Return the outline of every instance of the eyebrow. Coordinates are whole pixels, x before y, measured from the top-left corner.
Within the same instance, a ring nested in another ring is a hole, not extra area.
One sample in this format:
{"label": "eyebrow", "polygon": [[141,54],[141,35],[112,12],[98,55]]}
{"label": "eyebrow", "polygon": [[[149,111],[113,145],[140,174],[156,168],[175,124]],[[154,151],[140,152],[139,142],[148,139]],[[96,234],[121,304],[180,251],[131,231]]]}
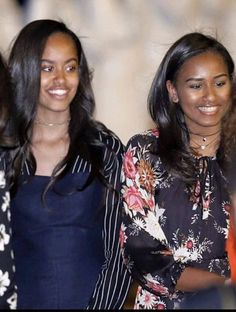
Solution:
{"label": "eyebrow", "polygon": [[[187,79],[186,82],[193,81],[193,80],[196,81],[201,81],[205,79],[203,78],[199,78],[195,77],[197,78],[191,77]],[[214,76],[214,80],[215,79],[222,77],[228,77],[228,75],[224,73]]]}
{"label": "eyebrow", "polygon": [[[67,60],[66,59],[65,63],[68,63],[72,61],[78,62],[78,59],[76,58],[71,58]],[[46,62],[52,64],[54,63],[54,61],[47,59],[41,59],[41,62]]]}

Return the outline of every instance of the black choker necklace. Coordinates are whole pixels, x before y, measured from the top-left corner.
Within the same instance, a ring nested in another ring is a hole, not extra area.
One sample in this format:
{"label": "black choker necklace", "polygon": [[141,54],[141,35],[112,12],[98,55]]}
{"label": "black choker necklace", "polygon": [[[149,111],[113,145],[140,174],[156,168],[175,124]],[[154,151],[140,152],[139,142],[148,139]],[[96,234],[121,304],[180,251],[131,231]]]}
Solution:
{"label": "black choker necklace", "polygon": [[189,133],[190,134],[195,135],[201,137],[203,142],[206,142],[208,137],[210,137],[217,134],[222,130],[220,128],[219,130],[213,133],[205,135],[203,135],[196,133],[192,132],[189,130],[188,129]]}
{"label": "black choker necklace", "polygon": [[64,125],[70,122],[70,119],[67,120],[63,122],[59,123],[54,123],[44,122],[38,119],[36,119],[35,122],[36,123],[40,125],[49,126],[47,127],[59,126]]}

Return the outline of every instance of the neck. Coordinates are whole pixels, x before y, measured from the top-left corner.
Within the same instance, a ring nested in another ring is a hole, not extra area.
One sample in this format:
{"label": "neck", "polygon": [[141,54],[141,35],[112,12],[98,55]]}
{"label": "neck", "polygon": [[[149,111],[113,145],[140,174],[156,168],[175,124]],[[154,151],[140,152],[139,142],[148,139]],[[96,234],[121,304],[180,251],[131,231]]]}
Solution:
{"label": "neck", "polygon": [[194,132],[189,129],[188,131],[190,135],[190,137],[192,136],[196,136],[201,138],[204,142],[208,140],[209,137],[212,137],[219,134],[221,130],[222,129],[219,129],[210,133],[202,134],[195,132]]}
{"label": "neck", "polygon": [[62,122],[49,122],[43,121],[37,118],[36,120],[35,118],[35,123],[42,126],[51,127],[62,126],[69,123],[70,121],[70,119],[68,119]]}

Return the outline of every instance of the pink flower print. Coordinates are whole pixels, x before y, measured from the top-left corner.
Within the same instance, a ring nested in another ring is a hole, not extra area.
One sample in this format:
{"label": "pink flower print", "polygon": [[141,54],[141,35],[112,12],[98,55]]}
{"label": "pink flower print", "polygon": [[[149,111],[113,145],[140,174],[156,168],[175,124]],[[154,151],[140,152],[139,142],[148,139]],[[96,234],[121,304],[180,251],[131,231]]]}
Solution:
{"label": "pink flower print", "polygon": [[144,201],[146,202],[148,207],[149,207],[151,211],[154,211],[155,207],[155,202],[153,198],[154,197],[151,197],[146,200]]}
{"label": "pink flower print", "polygon": [[126,243],[127,237],[125,233],[125,230],[126,228],[123,223],[122,223],[119,235],[119,239],[121,248],[123,248],[125,243]]}
{"label": "pink flower print", "polygon": [[157,302],[156,301],[156,296],[151,293],[143,289],[140,296],[139,297],[139,305],[137,306],[139,310],[140,309],[153,309]]}
{"label": "pink flower print", "polygon": [[210,201],[210,196],[207,196],[205,200],[203,197],[203,208],[204,210],[208,210],[209,209]]}
{"label": "pink flower print", "polygon": [[230,204],[228,203],[224,203],[223,206],[223,208],[227,214],[229,214],[232,208]]}
{"label": "pink flower print", "polygon": [[195,186],[191,195],[191,196],[190,200],[194,203],[199,203],[200,199],[199,194],[200,196],[200,189],[201,191],[200,187],[200,183],[198,180]]}
{"label": "pink flower print", "polygon": [[196,197],[199,196],[200,192],[200,188],[201,190],[200,186],[200,182],[198,181],[197,181],[194,192],[194,194]]}
{"label": "pink flower print", "polygon": [[205,219],[207,219],[209,215],[209,210],[210,200],[210,196],[209,194],[206,198],[202,198],[203,210],[203,214],[202,218]]}
{"label": "pink flower print", "polygon": [[165,303],[157,303],[159,304],[155,305],[155,309],[158,310],[165,310],[166,308],[164,304]]}
{"label": "pink flower print", "polygon": [[143,201],[138,190],[133,186],[127,188],[124,194],[124,198],[130,210],[133,210],[134,212],[138,212],[142,214],[142,215],[146,215],[145,214],[143,207]]}
{"label": "pink flower print", "polygon": [[159,130],[156,128],[152,129],[151,128],[151,132],[154,136],[159,137]]}
{"label": "pink flower print", "polygon": [[166,295],[168,294],[168,290],[165,286],[155,283],[148,281],[147,283],[147,287],[148,287],[154,291],[157,293],[155,294],[162,295]]}
{"label": "pink flower print", "polygon": [[151,302],[151,296],[153,296],[149,293],[146,293],[144,296],[144,301],[146,305],[149,304],[150,300]]}
{"label": "pink flower print", "polygon": [[129,150],[125,153],[124,157],[124,161],[123,165],[125,176],[131,179],[134,179],[137,171],[133,161],[133,154],[132,150]]}
{"label": "pink flower print", "polygon": [[194,244],[193,245],[193,241],[192,240],[188,240],[186,243],[187,250],[188,249],[192,249]]}

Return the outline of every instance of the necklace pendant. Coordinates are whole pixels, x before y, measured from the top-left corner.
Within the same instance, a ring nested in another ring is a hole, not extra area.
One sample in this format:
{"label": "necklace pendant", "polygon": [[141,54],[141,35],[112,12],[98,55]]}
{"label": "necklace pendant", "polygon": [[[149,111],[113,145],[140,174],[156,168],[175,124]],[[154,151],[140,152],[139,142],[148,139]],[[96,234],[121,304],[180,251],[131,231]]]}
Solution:
{"label": "necklace pendant", "polygon": [[204,150],[206,146],[205,145],[201,145],[200,147],[203,151]]}
{"label": "necklace pendant", "polygon": [[205,137],[203,137],[202,141],[203,139],[203,142],[206,142],[207,138]]}

